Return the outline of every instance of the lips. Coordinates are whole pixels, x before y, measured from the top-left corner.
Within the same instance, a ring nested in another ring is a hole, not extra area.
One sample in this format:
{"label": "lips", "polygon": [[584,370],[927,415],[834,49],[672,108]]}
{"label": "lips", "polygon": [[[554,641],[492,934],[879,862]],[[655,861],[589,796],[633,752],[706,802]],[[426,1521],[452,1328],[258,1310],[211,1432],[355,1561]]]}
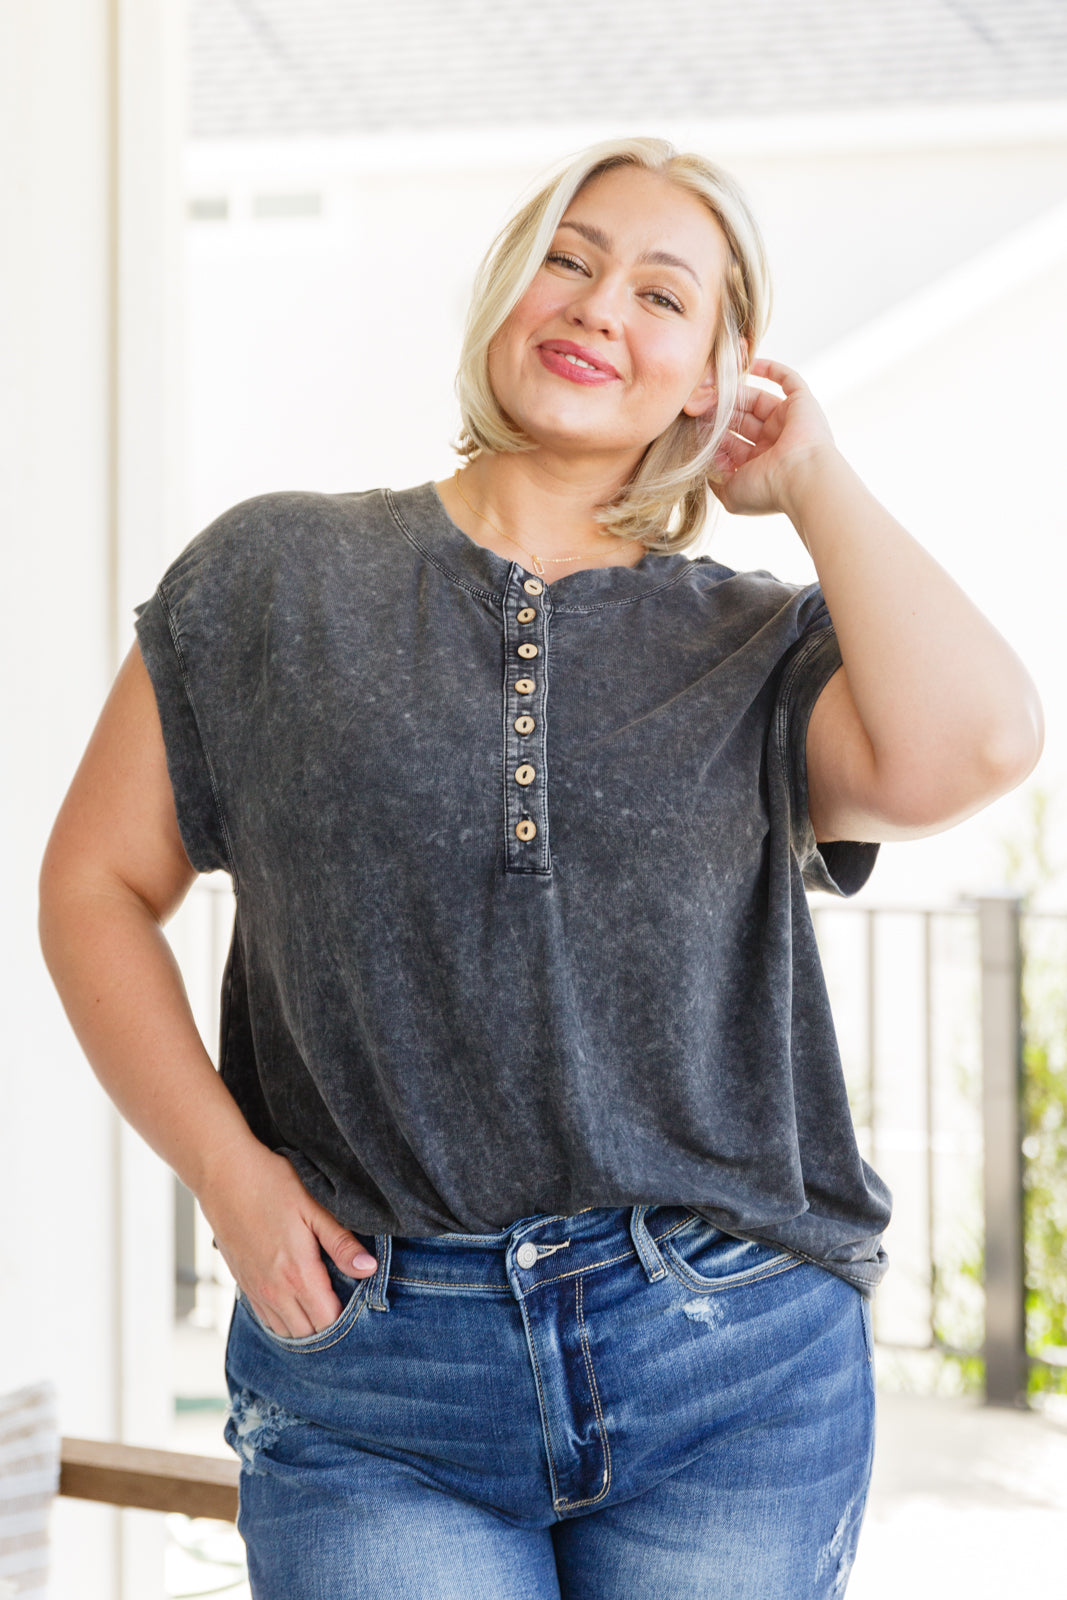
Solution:
{"label": "lips", "polygon": [[619,379],[619,374],[613,366],[593,351],[567,340],[547,340],[538,345],[538,353],[544,365],[551,371],[573,382],[590,385],[603,385]]}

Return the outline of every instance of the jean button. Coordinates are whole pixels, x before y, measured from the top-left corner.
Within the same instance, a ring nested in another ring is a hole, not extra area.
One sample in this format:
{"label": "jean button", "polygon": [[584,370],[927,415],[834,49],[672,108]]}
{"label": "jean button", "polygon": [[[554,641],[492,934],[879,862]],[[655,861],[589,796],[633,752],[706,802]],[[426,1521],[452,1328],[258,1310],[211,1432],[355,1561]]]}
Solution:
{"label": "jean button", "polygon": [[536,1246],[529,1242],[521,1244],[516,1253],[516,1260],[519,1267],[523,1269],[528,1269],[536,1265],[538,1258],[538,1251]]}

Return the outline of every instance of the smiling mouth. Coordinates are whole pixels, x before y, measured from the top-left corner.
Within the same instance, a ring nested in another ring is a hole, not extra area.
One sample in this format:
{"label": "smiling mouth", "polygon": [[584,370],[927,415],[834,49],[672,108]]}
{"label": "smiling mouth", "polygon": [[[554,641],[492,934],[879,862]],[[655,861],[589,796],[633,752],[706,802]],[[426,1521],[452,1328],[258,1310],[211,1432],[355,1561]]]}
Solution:
{"label": "smiling mouth", "polygon": [[609,362],[599,360],[592,351],[584,350],[569,341],[549,340],[538,346],[538,352],[544,365],[559,375],[581,383],[602,385],[617,380],[620,374]]}

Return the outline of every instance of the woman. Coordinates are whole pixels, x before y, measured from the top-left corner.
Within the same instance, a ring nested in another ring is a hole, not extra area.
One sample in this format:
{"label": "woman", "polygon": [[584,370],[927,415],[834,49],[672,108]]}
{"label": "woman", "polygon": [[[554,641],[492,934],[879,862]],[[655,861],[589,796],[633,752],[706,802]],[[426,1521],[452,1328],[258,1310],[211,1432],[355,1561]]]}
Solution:
{"label": "woman", "polygon": [[[43,872],[43,945],[72,1020],[107,1091],[198,1197],[240,1290],[228,1350],[231,1442],[242,1460],[241,1518],[255,1596],[713,1597],[810,1600],[844,1593],[867,1488],[873,1415],[867,1299],[881,1275],[888,1195],[856,1151],[803,885],[851,893],[869,874],[878,841],[944,828],[1021,781],[1039,755],[1041,715],[1028,677],[1005,643],[850,472],[801,378],[754,353],[769,307],[762,245],[744,200],[723,173],[654,139],[587,150],[536,196],[497,240],[477,283],[460,372],[464,467],[449,480],[396,495],[269,495],[229,511],[178,559],[139,616],[138,635],[56,825]],[[239,908],[225,986],[221,1077],[211,1069],[160,929],[199,870],[231,871]],[[811,554],[822,588],[798,589],[681,554],[701,530],[709,484],[732,512],[786,511]]]}

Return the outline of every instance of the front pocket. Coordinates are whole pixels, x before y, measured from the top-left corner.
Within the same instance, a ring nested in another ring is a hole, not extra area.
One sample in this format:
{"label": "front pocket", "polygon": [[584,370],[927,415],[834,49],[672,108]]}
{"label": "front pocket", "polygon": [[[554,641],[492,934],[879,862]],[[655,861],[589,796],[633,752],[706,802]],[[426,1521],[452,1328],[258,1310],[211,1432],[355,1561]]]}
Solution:
{"label": "front pocket", "polygon": [[800,1258],[772,1246],[726,1234],[695,1214],[691,1221],[662,1242],[660,1248],[664,1263],[686,1288],[702,1293],[711,1293],[747,1284],[788,1270],[802,1264]]}
{"label": "front pocket", "polygon": [[342,1309],[338,1317],[325,1328],[305,1336],[291,1337],[275,1333],[263,1323],[239,1289],[237,1291],[237,1303],[258,1333],[279,1348],[299,1353],[314,1353],[330,1347],[346,1336],[366,1306],[374,1273],[365,1279],[354,1280],[342,1273],[330,1259],[324,1259],[331,1283],[342,1304]]}

